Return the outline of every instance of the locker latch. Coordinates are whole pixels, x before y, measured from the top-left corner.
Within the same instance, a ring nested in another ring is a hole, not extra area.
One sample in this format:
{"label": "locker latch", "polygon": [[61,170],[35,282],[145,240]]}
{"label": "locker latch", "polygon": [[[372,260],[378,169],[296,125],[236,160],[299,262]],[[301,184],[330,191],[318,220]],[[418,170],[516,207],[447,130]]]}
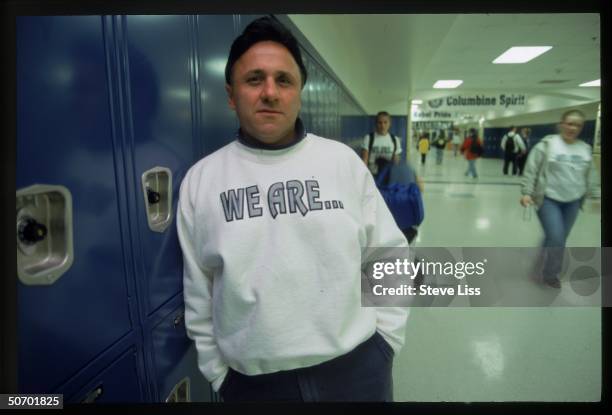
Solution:
{"label": "locker latch", "polygon": [[142,174],[142,186],[146,213],[148,225],[151,230],[155,232],[163,232],[170,224],[172,220],[172,199],[173,195],[172,182],[172,174],[170,169],[158,166],[147,171]]}
{"label": "locker latch", "polygon": [[92,403],[96,401],[103,393],[103,390],[102,385],[100,385],[87,394],[85,398],[80,402],[82,403]]}
{"label": "locker latch", "polygon": [[47,228],[42,224],[38,222],[34,219],[30,217],[24,216],[21,220],[18,225],[18,234],[20,241],[26,245],[31,245],[43,240],[47,234]]}
{"label": "locker latch", "polygon": [[27,285],[49,285],[54,283],[71,267],[73,260],[72,198],[68,189],[64,186],[36,184],[17,191],[16,196],[16,231],[17,257],[17,273],[21,282]]}

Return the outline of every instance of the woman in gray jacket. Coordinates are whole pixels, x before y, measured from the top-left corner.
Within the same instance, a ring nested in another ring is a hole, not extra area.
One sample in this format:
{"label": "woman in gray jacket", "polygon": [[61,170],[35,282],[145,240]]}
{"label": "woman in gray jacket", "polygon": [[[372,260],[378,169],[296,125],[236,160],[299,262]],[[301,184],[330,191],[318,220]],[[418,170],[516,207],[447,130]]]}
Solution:
{"label": "woman in gray jacket", "polygon": [[520,204],[526,207],[533,204],[537,207],[537,214],[545,234],[543,245],[546,257],[542,274],[543,282],[555,288],[560,288],[560,282],[558,278],[561,268],[566,241],[586,196],[595,194],[595,173],[591,146],[578,138],[584,124],[585,116],[580,110],[569,110],[563,114],[558,126],[560,134],[546,136],[537,144],[529,154],[526,164],[522,183]]}

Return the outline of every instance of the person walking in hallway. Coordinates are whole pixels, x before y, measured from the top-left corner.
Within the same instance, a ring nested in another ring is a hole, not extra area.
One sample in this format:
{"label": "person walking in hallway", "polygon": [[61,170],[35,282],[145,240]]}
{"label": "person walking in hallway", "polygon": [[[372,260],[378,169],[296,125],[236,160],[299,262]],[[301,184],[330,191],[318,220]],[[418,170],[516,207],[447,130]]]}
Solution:
{"label": "person walking in hallway", "polygon": [[518,171],[517,160],[517,156],[522,152],[526,151],[524,144],[520,136],[517,132],[517,128],[515,126],[511,126],[508,132],[503,137],[501,141],[501,147],[504,153],[503,175],[508,175],[508,168],[511,163],[512,167],[512,175],[516,175]]}
{"label": "person walking in hallway", "polygon": [[468,134],[461,148],[461,151],[464,155],[468,163],[468,167],[465,173],[465,177],[471,175],[474,179],[478,178],[476,167],[476,160],[482,155],[483,149],[482,145],[482,141],[478,138],[476,129],[472,128],[468,129]]}
{"label": "person walking in hallway", "polygon": [[433,144],[436,149],[436,164],[438,165],[442,164],[444,152],[447,142],[444,130],[441,130],[438,135],[435,139]]}
{"label": "person walking in hallway", "polygon": [[391,162],[397,164],[402,150],[399,138],[389,131],[391,124],[391,117],[389,113],[385,111],[379,111],[376,116],[376,130],[365,135],[362,145],[362,159],[374,176],[387,164]]}
{"label": "person walking in hallway", "polygon": [[593,161],[591,146],[578,138],[584,124],[585,116],[580,110],[569,110],[563,114],[558,125],[559,134],[546,136],[532,149],[527,160],[521,186],[520,204],[527,208],[531,205],[536,205],[538,217],[544,232],[544,239],[542,244],[544,258],[544,265],[541,276],[543,283],[555,288],[562,287],[559,278],[567,239],[586,197],[597,195],[597,178]]}
{"label": "person walking in hallway", "polygon": [[419,152],[421,155],[421,165],[425,165],[427,154],[429,151],[430,145],[429,138],[429,134],[428,132],[424,132],[420,139],[419,138],[418,147]]}
{"label": "person walking in hallway", "polygon": [[518,167],[518,173],[521,177],[523,174],[527,158],[531,146],[530,144],[531,128],[525,127],[521,129],[520,136],[522,140],[525,147],[525,150],[518,153],[516,162]]}

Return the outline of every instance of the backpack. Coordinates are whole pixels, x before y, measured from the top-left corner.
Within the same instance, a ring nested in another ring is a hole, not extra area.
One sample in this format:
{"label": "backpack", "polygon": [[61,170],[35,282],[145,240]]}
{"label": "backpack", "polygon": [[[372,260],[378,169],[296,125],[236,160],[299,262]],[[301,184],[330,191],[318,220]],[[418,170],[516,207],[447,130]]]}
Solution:
{"label": "backpack", "polygon": [[400,183],[384,184],[390,175],[392,166],[389,163],[379,174],[376,180],[376,184],[381,194],[393,216],[398,227],[402,230],[407,229],[413,226],[417,226],[421,224],[424,218],[424,210],[422,198],[420,191],[416,183],[404,184]]}
{"label": "backpack", "polygon": [[[370,132],[369,137],[368,153],[368,157],[372,156],[371,155],[371,151],[373,146],[374,138],[375,137],[374,132]],[[397,137],[391,133],[389,131],[389,135],[391,136],[393,143],[393,156],[395,155],[397,147]]]}
{"label": "backpack", "polygon": [[472,141],[470,145],[470,152],[477,156],[481,156],[483,154],[484,150],[482,146],[479,142],[477,137],[472,137]]}
{"label": "backpack", "polygon": [[511,137],[507,135],[506,134],[505,152],[507,154],[513,154],[515,145],[514,138],[515,137],[514,135]]}
{"label": "backpack", "polygon": [[439,148],[443,148],[446,142],[445,141],[443,138],[439,138],[436,143]]}

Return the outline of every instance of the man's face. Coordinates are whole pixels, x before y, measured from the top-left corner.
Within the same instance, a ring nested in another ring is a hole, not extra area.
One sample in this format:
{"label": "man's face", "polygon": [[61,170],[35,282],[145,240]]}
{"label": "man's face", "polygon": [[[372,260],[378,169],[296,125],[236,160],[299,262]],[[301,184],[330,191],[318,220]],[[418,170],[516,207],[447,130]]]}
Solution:
{"label": "man's face", "polygon": [[559,124],[560,134],[565,140],[569,142],[573,142],[577,138],[581,131],[583,127],[584,123],[584,119],[580,115],[576,114],[570,114]]}
{"label": "man's face", "polygon": [[376,123],[376,129],[378,134],[383,135],[387,134],[390,127],[390,119],[387,115],[382,115],[377,118]]}
{"label": "man's face", "polygon": [[291,142],[294,138],[294,130],[295,122],[301,107],[300,93],[301,89],[301,75],[298,66],[290,52],[281,44],[271,41],[263,41],[255,44],[242,55],[235,63],[232,70],[232,85],[226,85],[230,107],[236,111],[242,130],[250,136],[266,144],[275,145],[282,145]]}

